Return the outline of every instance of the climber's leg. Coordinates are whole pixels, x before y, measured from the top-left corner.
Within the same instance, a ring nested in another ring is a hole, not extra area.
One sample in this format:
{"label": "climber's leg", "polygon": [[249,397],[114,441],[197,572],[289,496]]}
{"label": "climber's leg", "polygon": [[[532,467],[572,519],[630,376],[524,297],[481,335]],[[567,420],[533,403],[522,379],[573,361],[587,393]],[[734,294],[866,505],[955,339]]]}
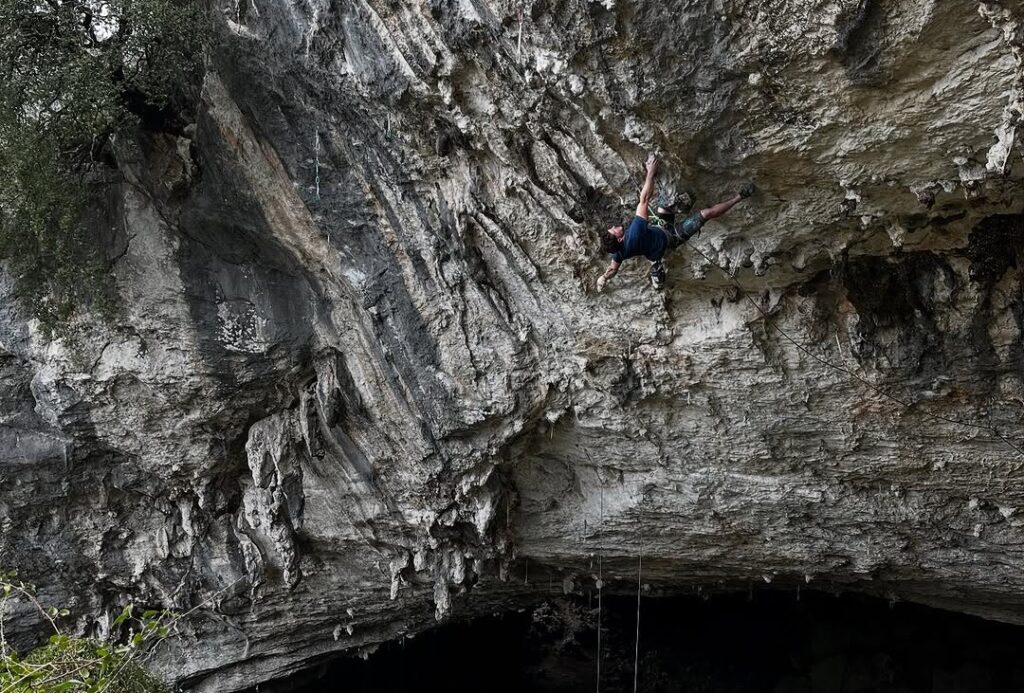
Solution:
{"label": "climber's leg", "polygon": [[755,189],[753,184],[748,183],[741,188],[740,192],[732,198],[724,202],[715,205],[709,208],[701,209],[700,214],[704,220],[710,220],[721,216],[727,212],[735,205],[742,200],[752,195]]}
{"label": "climber's leg", "polygon": [[705,219],[701,212],[694,212],[673,228],[673,233],[676,239],[676,245],[681,245],[687,242],[690,238],[699,233],[705,221]]}
{"label": "climber's leg", "polygon": [[715,205],[711,207],[700,210],[699,214],[705,221],[713,219],[721,216],[728,212],[734,205],[741,201],[742,198],[738,195],[724,202]]}

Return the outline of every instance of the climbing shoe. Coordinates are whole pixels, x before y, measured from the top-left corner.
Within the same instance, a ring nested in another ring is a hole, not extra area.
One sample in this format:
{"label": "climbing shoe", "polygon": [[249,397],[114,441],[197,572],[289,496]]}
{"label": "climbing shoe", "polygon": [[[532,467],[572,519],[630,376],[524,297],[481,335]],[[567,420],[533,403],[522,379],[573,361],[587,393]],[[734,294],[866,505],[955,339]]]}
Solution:
{"label": "climbing shoe", "polygon": [[666,274],[666,270],[662,259],[651,263],[651,269],[650,274],[652,286],[656,290],[661,290],[664,286]]}
{"label": "climbing shoe", "polygon": [[753,183],[748,183],[741,187],[739,191],[739,195],[743,198],[748,198],[753,195],[756,189]]}

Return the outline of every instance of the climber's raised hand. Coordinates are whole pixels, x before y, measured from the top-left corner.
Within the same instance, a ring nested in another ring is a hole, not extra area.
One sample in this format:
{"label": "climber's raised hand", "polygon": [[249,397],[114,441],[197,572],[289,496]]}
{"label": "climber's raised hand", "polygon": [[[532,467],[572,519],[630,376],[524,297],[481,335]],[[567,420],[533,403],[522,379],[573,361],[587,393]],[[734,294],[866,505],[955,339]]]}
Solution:
{"label": "climber's raised hand", "polygon": [[647,171],[644,184],[640,192],[640,198],[635,215],[645,220],[648,220],[648,208],[650,200],[654,190],[654,180],[658,165],[658,160],[655,154],[651,153],[648,158],[646,164]]}

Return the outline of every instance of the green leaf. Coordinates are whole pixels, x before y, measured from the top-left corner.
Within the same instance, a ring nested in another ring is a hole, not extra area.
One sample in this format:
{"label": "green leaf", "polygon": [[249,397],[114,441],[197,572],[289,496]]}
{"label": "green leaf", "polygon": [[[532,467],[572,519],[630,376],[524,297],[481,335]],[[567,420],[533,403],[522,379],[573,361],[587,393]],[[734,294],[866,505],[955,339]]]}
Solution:
{"label": "green leaf", "polygon": [[117,618],[113,622],[112,627],[116,628],[122,624],[131,617],[132,613],[133,605],[131,604],[127,604]]}

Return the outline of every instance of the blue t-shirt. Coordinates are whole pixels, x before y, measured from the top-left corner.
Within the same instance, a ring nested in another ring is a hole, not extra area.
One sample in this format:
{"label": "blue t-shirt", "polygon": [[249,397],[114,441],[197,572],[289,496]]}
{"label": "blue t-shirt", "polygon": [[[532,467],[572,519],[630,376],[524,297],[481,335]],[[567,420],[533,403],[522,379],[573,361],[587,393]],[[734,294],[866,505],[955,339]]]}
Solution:
{"label": "blue t-shirt", "polygon": [[621,249],[612,255],[613,260],[620,263],[629,258],[642,255],[652,262],[662,259],[665,253],[668,243],[667,235],[660,227],[648,224],[647,220],[636,215],[625,232]]}

